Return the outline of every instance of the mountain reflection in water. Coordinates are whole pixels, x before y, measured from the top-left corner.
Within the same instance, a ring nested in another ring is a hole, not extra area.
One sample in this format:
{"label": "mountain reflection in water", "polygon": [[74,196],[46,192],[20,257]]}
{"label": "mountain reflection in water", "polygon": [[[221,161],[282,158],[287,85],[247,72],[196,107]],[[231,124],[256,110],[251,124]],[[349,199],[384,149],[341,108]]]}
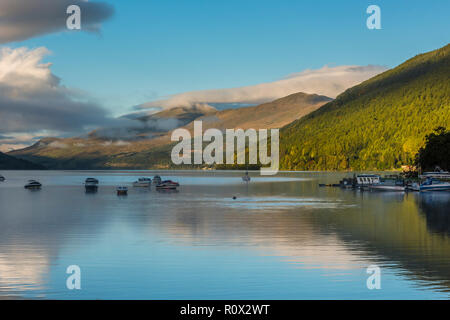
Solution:
{"label": "mountain reflection in water", "polygon": [[[159,193],[154,190],[134,189],[130,184],[140,176],[154,176],[154,172],[50,172],[9,172],[6,183],[0,184],[0,295],[32,298],[79,299],[329,299],[380,299],[448,298],[450,289],[449,193],[364,193],[334,188],[318,188],[318,183],[330,183],[340,180],[346,174],[332,173],[281,173],[276,177],[260,177],[253,173],[251,184],[242,183],[240,172],[157,172],[163,176],[181,182],[180,193]],[[79,265],[82,271],[82,291],[68,291],[65,286],[67,265]],[[374,263],[382,268],[382,290],[367,290],[366,285],[366,268]],[[87,176],[99,177],[100,185],[97,193],[85,194],[82,183]],[[23,183],[31,176],[44,184],[42,191],[32,192],[23,189]],[[121,198],[115,195],[115,186],[129,184],[129,197]]]}

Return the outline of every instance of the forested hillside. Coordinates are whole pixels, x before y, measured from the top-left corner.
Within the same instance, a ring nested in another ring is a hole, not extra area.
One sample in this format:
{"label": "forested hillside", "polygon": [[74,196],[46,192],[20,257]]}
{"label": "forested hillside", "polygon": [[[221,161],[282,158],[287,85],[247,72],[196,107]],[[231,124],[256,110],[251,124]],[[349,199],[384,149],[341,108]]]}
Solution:
{"label": "forested hillside", "polygon": [[439,127],[450,128],[450,44],[440,49],[414,57],[399,66],[362,83],[348,90],[329,103],[317,110],[285,127],[281,132],[281,169],[300,170],[350,170],[395,169],[405,164],[412,164],[419,149],[424,145],[425,137]]}

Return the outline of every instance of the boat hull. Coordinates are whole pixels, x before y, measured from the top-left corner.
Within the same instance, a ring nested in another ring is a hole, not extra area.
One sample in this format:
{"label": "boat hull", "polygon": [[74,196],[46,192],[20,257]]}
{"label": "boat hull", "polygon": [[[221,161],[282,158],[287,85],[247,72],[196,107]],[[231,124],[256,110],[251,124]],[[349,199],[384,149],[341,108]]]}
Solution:
{"label": "boat hull", "polygon": [[139,182],[135,182],[134,184],[133,182],[133,187],[137,187],[146,188],[151,187],[151,183],[145,183]]}
{"label": "boat hull", "polygon": [[40,185],[28,185],[24,186],[25,189],[32,190],[37,190],[41,189],[42,186]]}
{"label": "boat hull", "polygon": [[445,184],[441,185],[433,185],[427,186],[429,185],[420,186],[420,191],[422,192],[439,191],[450,191],[450,184]]}
{"label": "boat hull", "polygon": [[179,183],[171,181],[163,181],[162,183],[156,186],[156,189],[159,190],[175,190],[180,186]]}
{"label": "boat hull", "polygon": [[406,188],[407,187],[401,186],[393,186],[381,185],[377,186],[375,185],[368,188],[372,191],[379,191],[396,192],[404,192]]}

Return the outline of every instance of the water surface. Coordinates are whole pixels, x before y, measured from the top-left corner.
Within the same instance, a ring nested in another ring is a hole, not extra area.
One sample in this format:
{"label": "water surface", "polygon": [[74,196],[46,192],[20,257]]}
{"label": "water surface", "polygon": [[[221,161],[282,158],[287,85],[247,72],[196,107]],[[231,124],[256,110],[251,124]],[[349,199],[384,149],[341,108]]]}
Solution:
{"label": "water surface", "polygon": [[[344,177],[345,173],[281,173],[275,177],[259,177],[255,172],[249,185],[241,181],[241,172],[156,172],[164,177],[179,181],[182,185],[178,193],[160,193],[154,190],[132,188],[131,183],[141,176],[154,176],[155,172],[126,171],[104,172],[74,172],[52,171],[30,172],[1,172],[8,180],[0,185],[0,297],[60,299],[448,299],[450,295],[450,193],[364,193],[334,188],[319,188],[317,183],[333,183]],[[66,286],[66,268],[71,265],[79,265],[82,272],[82,290],[68,290]],[[381,290],[369,290],[366,285],[368,265],[378,265],[381,269]],[[85,194],[82,184],[85,177],[99,178],[101,184],[97,194]],[[29,191],[22,188],[28,179],[37,179],[45,185],[41,191]],[[114,192],[117,185],[128,185],[130,189],[128,197],[118,197]]]}

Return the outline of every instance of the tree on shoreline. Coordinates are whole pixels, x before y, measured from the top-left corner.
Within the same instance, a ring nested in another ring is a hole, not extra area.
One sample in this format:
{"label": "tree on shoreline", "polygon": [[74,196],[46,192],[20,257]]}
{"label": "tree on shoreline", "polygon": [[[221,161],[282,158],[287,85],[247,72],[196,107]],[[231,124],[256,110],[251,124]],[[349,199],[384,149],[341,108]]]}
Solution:
{"label": "tree on shoreline", "polygon": [[437,127],[434,132],[426,136],[425,146],[420,149],[416,156],[416,165],[424,171],[433,171],[437,166],[445,170],[450,170],[450,131],[448,131],[443,127]]}

